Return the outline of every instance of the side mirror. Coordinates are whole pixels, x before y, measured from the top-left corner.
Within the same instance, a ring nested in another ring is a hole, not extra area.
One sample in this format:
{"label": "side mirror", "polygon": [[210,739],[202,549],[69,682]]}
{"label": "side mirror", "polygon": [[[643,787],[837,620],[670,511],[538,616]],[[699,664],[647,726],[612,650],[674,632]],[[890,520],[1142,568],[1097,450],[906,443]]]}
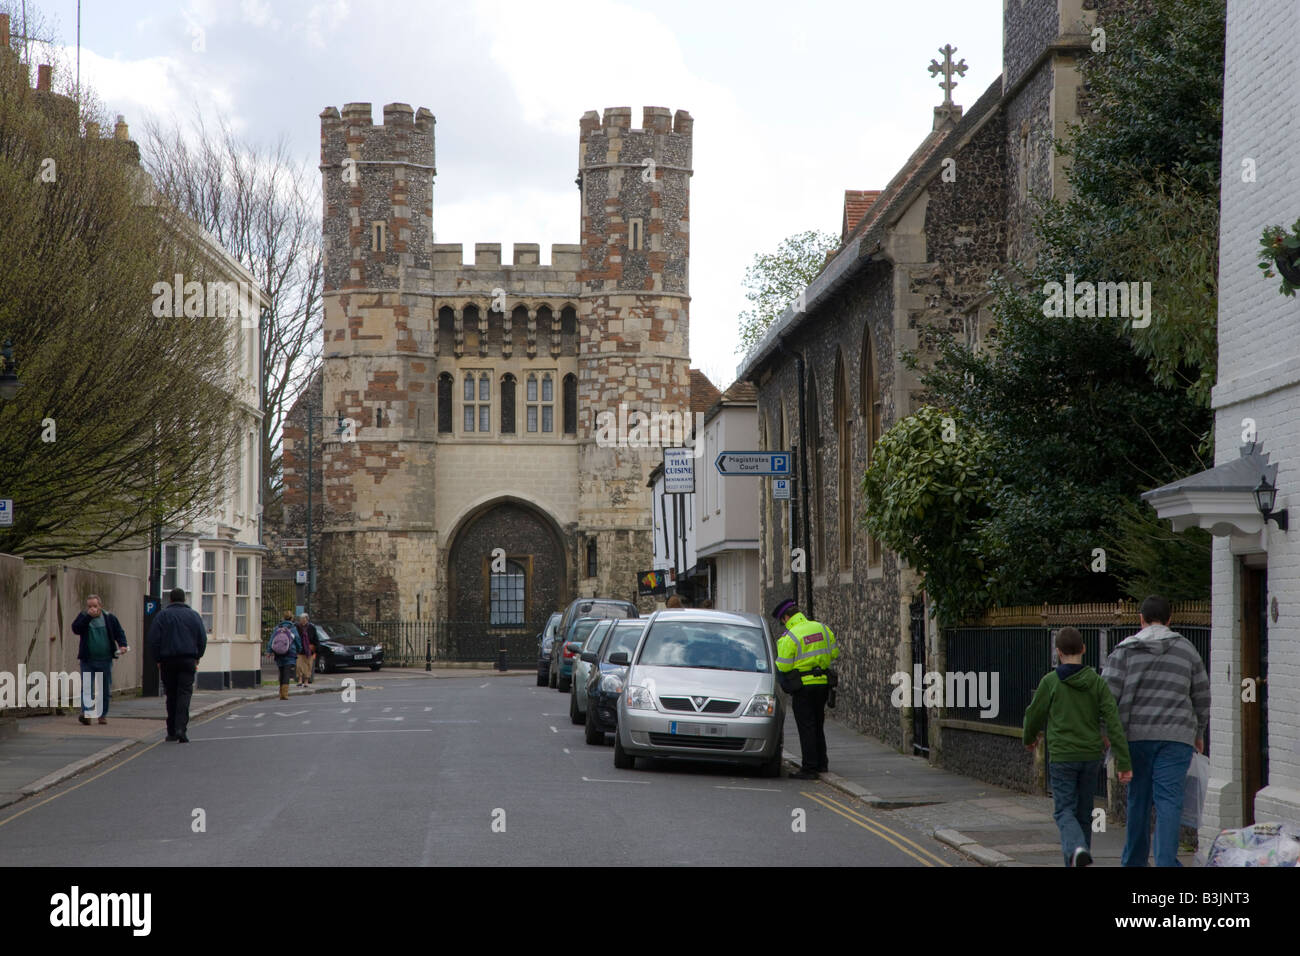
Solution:
{"label": "side mirror", "polygon": [[576,641],[571,641],[566,643],[566,649],[572,654],[577,654],[581,652],[582,648],[582,642]]}
{"label": "side mirror", "polygon": [[593,652],[584,652],[580,655],[580,659],[584,662],[591,664],[597,663],[597,655]]}
{"label": "side mirror", "polygon": [[629,665],[629,655],[625,652],[617,652],[610,655],[609,659],[609,663],[616,665],[623,666]]}

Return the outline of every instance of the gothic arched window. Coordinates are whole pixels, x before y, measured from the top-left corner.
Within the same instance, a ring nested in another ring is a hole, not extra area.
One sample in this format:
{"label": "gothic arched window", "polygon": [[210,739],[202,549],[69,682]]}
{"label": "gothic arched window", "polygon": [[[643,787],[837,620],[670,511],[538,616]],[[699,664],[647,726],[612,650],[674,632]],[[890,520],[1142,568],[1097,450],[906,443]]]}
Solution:
{"label": "gothic arched window", "polygon": [[453,410],[452,406],[453,380],[451,374],[445,372],[440,375],[438,382],[437,403],[438,429],[439,433],[449,433],[453,431]]}
{"label": "gothic arched window", "polygon": [[513,375],[507,374],[502,378],[501,387],[501,417],[500,428],[501,434],[514,434],[516,430],[516,421],[515,402],[516,382]]}
{"label": "gothic arched window", "polygon": [[842,354],[836,354],[834,409],[838,471],[837,478],[837,520],[839,540],[839,565],[842,570],[850,569],[852,564],[852,528],[851,457],[852,444],[849,411],[849,393],[845,375]]}
{"label": "gothic arched window", "polygon": [[808,430],[810,475],[809,480],[814,500],[809,522],[810,537],[813,545],[813,554],[808,557],[817,571],[825,571],[824,551],[824,500],[822,482],[821,460],[824,444],[820,426],[818,388],[815,373],[810,373],[807,394],[808,407],[806,412]]}
{"label": "gothic arched window", "polygon": [[[866,466],[870,466],[874,456],[874,447],[882,432],[882,416],[883,396],[880,381],[880,375],[873,333],[868,325],[864,328],[860,377],[860,409],[864,425],[864,438]],[[868,565],[873,566],[879,565],[882,559],[881,547],[877,539],[868,537]]]}
{"label": "gothic arched window", "polygon": [[577,377],[571,373],[564,377],[563,384],[563,430],[566,435],[576,435],[577,423]]}

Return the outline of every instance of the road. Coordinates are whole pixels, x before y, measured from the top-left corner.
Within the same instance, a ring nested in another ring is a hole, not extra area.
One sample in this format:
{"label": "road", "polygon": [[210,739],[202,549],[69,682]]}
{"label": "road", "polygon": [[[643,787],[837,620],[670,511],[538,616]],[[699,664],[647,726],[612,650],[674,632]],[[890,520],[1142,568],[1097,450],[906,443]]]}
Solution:
{"label": "road", "polygon": [[724,765],[655,763],[653,769],[615,770],[610,746],[590,747],[568,717],[568,696],[536,685],[532,675],[431,679],[358,671],[355,702],[333,693],[246,704],[191,725],[189,744],[147,743],[50,791],[0,811],[0,865],[76,866],[369,865],[532,865],[559,864],[962,866],[961,858],[920,832],[888,823],[888,813],[867,808],[822,783],[760,778],[756,772]]}

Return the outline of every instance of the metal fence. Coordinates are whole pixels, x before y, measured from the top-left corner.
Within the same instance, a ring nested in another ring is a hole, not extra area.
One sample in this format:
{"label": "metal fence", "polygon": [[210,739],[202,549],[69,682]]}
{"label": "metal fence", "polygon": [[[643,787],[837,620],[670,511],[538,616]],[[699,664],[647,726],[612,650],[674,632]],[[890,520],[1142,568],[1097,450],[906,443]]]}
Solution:
{"label": "metal fence", "polygon": [[[1027,708],[1041,679],[1052,666],[1053,636],[1057,626],[995,626],[982,625],[957,627],[944,630],[947,673],[975,673],[979,675],[998,675],[997,715],[981,719],[979,702],[966,699],[964,707],[955,707],[946,695],[947,717],[983,721],[1004,726],[1021,726]],[[1084,623],[1076,625],[1085,643],[1084,663],[1100,671],[1106,654],[1121,641],[1139,630],[1137,625],[1110,626]],[[1178,625],[1175,621],[1174,628],[1195,646],[1208,671],[1210,664],[1210,627],[1206,625]],[[969,685],[965,683],[957,685],[964,691]]]}
{"label": "metal fence", "polygon": [[537,664],[537,635],[544,629],[545,621],[502,627],[485,621],[411,620],[358,622],[358,626],[384,647],[384,663],[393,666],[421,666],[428,660],[434,662],[500,662],[503,651],[507,668],[532,668]]}

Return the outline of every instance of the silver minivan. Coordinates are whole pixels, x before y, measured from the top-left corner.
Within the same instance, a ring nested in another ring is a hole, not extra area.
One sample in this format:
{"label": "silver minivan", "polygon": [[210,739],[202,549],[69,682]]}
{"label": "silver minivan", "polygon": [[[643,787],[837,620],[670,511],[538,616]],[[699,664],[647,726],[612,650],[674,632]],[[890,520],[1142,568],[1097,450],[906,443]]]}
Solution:
{"label": "silver minivan", "polygon": [[618,700],[614,763],[619,769],[632,769],[637,757],[674,758],[716,761],[741,761],[757,767],[763,776],[779,776],[782,760],[784,712],[776,681],[774,643],[762,616],[709,610],[662,610],[651,615],[636,649],[629,658],[624,690]]}

